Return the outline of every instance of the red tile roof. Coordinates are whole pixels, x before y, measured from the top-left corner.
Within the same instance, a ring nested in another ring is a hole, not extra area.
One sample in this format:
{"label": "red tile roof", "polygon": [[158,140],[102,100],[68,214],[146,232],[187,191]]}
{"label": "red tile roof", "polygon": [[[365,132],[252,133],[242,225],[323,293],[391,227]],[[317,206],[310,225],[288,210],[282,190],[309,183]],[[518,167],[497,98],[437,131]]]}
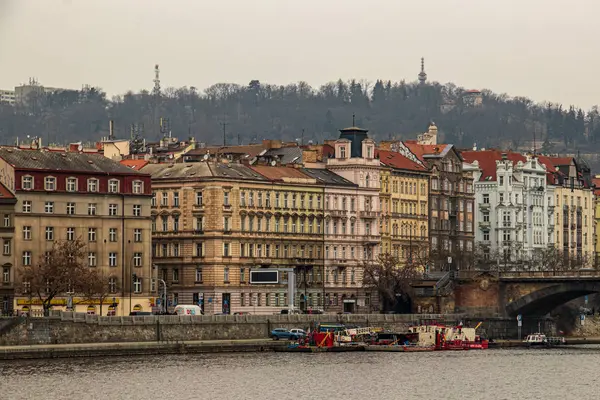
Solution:
{"label": "red tile roof", "polygon": [[484,181],[489,180],[494,181],[497,179],[496,174],[496,161],[503,159],[501,154],[505,153],[507,158],[515,164],[519,162],[526,162],[526,157],[519,153],[507,152],[503,152],[499,150],[493,149],[492,150],[472,151],[463,151],[461,154],[465,162],[472,163],[477,160],[479,164],[479,168],[483,171],[479,181]]}
{"label": "red tile roof", "polygon": [[380,160],[383,164],[391,167],[400,169],[416,171],[426,171],[426,169],[420,165],[409,159],[397,152],[388,151],[384,150],[377,150],[376,153]]}
{"label": "red tile roof", "polygon": [[282,166],[270,166],[254,165],[248,167],[256,172],[271,180],[281,180],[284,178],[311,179],[311,177],[305,174],[299,170],[295,168]]}
{"label": "red tile roof", "polygon": [[13,204],[17,202],[16,198],[14,195],[4,184],[0,183],[0,203],[7,204],[5,203]]}
{"label": "red tile roof", "polygon": [[424,161],[424,155],[430,155],[441,154],[445,150],[448,145],[444,144],[430,145],[425,145],[417,143],[417,141],[413,140],[408,140],[403,142],[403,143],[419,160]]}
{"label": "red tile roof", "polygon": [[127,159],[119,161],[121,164],[131,168],[132,169],[138,171],[140,170],[148,164],[148,161],[144,160],[134,159]]}

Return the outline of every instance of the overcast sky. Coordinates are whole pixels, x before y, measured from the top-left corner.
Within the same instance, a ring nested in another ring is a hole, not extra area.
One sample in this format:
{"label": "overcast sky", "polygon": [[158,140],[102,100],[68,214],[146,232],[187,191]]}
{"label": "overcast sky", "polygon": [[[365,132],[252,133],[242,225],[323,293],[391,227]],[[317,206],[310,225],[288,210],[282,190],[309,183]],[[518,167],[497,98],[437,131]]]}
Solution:
{"label": "overcast sky", "polygon": [[304,80],[315,86],[339,78],[415,80],[420,67],[420,57],[424,56],[429,79],[444,83],[450,81],[468,88],[487,88],[512,95],[524,95],[539,101],[548,100],[589,107],[600,102],[600,81],[595,74],[600,68],[598,16],[600,12],[600,0],[502,0],[98,0],[0,0],[0,88],[9,89],[34,77],[48,87],[80,88],[83,83],[100,86],[111,95],[152,86],[154,64],[160,64],[162,87],[195,86],[202,89],[218,82],[248,83],[251,79],[280,84]]}

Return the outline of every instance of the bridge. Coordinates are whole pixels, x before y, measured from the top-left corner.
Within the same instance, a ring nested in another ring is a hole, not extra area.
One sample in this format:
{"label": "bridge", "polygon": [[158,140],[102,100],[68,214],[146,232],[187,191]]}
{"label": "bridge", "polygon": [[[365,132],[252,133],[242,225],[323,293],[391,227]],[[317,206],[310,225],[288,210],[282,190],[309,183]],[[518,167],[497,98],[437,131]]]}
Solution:
{"label": "bridge", "polygon": [[[570,301],[589,294],[600,293],[600,270],[575,270],[573,271],[511,271],[507,272],[491,271],[457,271],[451,274],[450,278],[445,274],[428,290],[417,292],[417,304],[432,308],[439,312],[447,312],[451,309],[456,312],[464,312],[474,314],[513,317],[520,314],[526,316],[544,316],[556,308]],[[452,286],[449,291],[448,279]]]}

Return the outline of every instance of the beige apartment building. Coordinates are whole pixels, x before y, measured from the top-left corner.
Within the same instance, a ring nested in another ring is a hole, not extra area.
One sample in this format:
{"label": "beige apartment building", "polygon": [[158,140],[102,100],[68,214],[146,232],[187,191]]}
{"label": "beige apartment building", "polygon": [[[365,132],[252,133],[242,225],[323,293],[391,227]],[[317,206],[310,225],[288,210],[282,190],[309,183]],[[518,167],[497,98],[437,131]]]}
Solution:
{"label": "beige apartment building", "polygon": [[[86,245],[88,267],[101,269],[108,280],[109,303],[116,303],[116,307],[103,306],[103,314],[127,315],[132,311],[150,311],[153,305],[152,293],[156,288],[151,261],[150,177],[99,155],[57,152],[45,150],[27,150],[10,147],[0,148],[0,181],[16,194],[17,200],[14,222],[15,239],[13,249],[16,272],[10,276],[14,283],[16,310],[21,311],[39,308],[39,300],[31,299],[19,277],[18,268],[37,262],[58,241],[81,239]],[[76,311],[99,314],[101,308],[91,300],[84,301],[75,294],[73,302]],[[67,304],[67,295],[54,299],[52,304],[55,309],[64,309]]]}

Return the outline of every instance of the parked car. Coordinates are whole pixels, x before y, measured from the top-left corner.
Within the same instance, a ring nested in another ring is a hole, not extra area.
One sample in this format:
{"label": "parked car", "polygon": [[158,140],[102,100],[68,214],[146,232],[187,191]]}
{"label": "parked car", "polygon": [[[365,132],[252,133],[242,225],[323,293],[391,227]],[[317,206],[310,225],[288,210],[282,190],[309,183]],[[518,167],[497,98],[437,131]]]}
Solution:
{"label": "parked car", "polygon": [[290,330],[283,328],[277,328],[272,330],[270,335],[273,340],[278,340],[282,339],[289,340],[297,340],[305,336],[305,332],[301,329],[294,329]]}

